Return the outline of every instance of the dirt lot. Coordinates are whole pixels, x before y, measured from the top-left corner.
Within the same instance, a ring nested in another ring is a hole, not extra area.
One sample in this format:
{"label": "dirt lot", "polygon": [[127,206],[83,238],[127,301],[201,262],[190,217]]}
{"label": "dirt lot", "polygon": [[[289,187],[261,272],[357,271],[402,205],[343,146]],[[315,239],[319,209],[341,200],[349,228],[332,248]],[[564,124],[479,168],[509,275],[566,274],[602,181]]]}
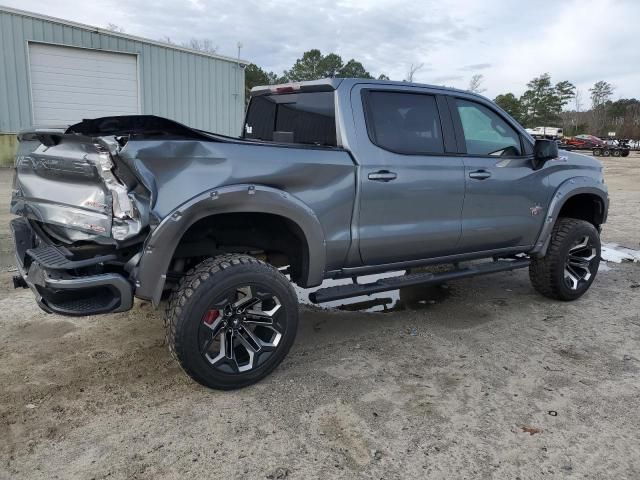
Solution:
{"label": "dirt lot", "polygon": [[[525,270],[451,283],[446,290],[403,292],[402,297],[432,298],[411,308],[390,313],[327,311],[303,307],[299,338],[287,359],[269,378],[254,387],[227,393],[206,390],[189,380],[171,359],[164,344],[161,313],[142,303],[126,314],[86,318],[67,318],[46,315],[37,308],[29,291],[9,289],[10,271],[0,275],[0,479],[102,478],[386,478],[567,478],[640,479],[640,263],[607,264],[586,297],[574,303],[554,303],[534,293]],[[637,249],[640,241],[640,155],[607,161],[607,179],[613,201],[603,239]],[[9,215],[0,212],[0,251],[10,251],[6,229]],[[0,173],[0,204],[8,204],[10,178],[7,171]],[[0,255],[1,264],[11,264],[10,256]]]}

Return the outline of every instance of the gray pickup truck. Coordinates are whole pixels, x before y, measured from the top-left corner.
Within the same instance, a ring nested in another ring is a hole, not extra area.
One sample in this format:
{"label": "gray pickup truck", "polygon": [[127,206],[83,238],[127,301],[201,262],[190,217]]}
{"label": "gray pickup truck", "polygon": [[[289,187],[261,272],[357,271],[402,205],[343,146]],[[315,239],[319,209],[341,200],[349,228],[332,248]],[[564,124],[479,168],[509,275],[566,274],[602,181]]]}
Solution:
{"label": "gray pickup truck", "polygon": [[[309,298],[317,303],[489,273],[527,267],[535,290],[557,300],[576,300],[591,286],[600,262],[599,231],[607,216],[608,198],[601,164],[591,157],[562,151],[551,140],[533,140],[520,125],[488,99],[465,91],[399,82],[346,79],[326,80],[253,88],[241,139],[196,130],[156,116],[109,117],[83,121],[64,130],[31,130],[20,133],[11,211],[20,216],[12,221],[19,274],[14,279],[15,286],[31,288],[41,309],[64,315],[86,315],[129,310],[135,297],[157,304],[167,297],[166,330],[170,349],[189,376],[210,388],[229,389],[250,385],[267,375],[282,361],[294,341],[298,320],[298,299],[290,281],[307,288],[320,286],[325,279],[352,278],[353,283],[317,289]],[[407,274],[359,284],[359,276],[407,270]],[[447,264],[449,268],[415,273],[416,266]]]}

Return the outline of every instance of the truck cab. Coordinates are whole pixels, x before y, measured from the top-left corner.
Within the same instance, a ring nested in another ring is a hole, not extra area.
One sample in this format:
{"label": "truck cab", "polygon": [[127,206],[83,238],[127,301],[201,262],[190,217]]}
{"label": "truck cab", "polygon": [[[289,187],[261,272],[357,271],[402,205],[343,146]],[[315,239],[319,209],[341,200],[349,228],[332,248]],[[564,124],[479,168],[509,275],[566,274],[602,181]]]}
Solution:
{"label": "truck cab", "polygon": [[[31,288],[40,306],[48,312],[69,315],[107,313],[131,308],[134,297],[157,304],[168,298],[167,333],[171,351],[194,380],[214,388],[238,388],[263,378],[284,358],[295,336],[298,319],[297,297],[289,282],[305,287],[320,286],[325,279],[353,278],[353,285],[320,288],[310,298],[317,303],[415,285],[528,267],[535,290],[557,300],[576,300],[588,290],[596,276],[600,253],[599,230],[606,219],[608,200],[601,164],[591,157],[558,150],[556,141],[535,138],[490,100],[467,91],[401,82],[336,78],[253,88],[240,138],[199,131],[166,119],[150,116],[109,117],[84,121],[60,130],[31,130],[21,133],[12,206],[18,275],[14,283]],[[407,275],[361,284],[356,279],[370,273],[408,271]],[[436,264],[453,265],[443,273],[410,273],[411,268]]]}

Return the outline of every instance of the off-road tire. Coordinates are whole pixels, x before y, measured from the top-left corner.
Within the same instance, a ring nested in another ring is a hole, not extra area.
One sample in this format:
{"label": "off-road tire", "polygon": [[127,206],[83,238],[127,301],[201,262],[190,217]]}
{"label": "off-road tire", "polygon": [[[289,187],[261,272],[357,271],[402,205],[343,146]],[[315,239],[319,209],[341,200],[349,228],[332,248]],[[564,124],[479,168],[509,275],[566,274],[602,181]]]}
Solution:
{"label": "off-road tire", "polygon": [[601,156],[602,154],[602,149],[598,148],[594,148],[592,152],[594,156]]}
{"label": "off-road tire", "polygon": [[612,156],[616,157],[620,157],[621,155],[621,151],[616,149],[617,150],[612,150]]}
{"label": "off-road tire", "polygon": [[[165,317],[166,340],[171,353],[186,373],[197,382],[209,388],[225,390],[241,388],[257,382],[273,371],[282,361],[287,354],[295,338],[298,324],[298,301],[296,293],[287,278],[274,267],[249,255],[229,254],[206,259],[185,274],[170,297]],[[278,314],[285,327],[277,347],[263,363],[248,371],[229,374],[218,371],[207,360],[200,350],[198,333],[205,315],[215,297],[244,284],[251,284],[258,288],[265,287],[276,294],[281,304],[282,311]]]}
{"label": "off-road tire", "polygon": [[[539,293],[549,298],[564,301],[570,301],[578,299],[589,289],[595,278],[600,260],[601,248],[599,234],[595,226],[586,221],[572,218],[559,218],[553,228],[550,243],[545,256],[532,259],[529,269],[529,274],[532,285]],[[587,281],[583,281],[576,289],[570,288],[565,280],[565,266],[570,250],[576,241],[587,236],[593,244],[596,256],[592,262],[591,275]]]}

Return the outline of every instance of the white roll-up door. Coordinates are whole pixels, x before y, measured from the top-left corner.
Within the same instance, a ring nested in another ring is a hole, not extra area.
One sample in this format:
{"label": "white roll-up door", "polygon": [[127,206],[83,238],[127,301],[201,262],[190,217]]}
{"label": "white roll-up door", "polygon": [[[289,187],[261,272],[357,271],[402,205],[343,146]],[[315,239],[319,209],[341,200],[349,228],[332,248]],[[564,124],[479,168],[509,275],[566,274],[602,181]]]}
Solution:
{"label": "white roll-up door", "polygon": [[29,43],[30,78],[33,108],[34,126],[63,126],[79,122],[83,119],[117,115],[139,114],[137,55],[53,45]]}

